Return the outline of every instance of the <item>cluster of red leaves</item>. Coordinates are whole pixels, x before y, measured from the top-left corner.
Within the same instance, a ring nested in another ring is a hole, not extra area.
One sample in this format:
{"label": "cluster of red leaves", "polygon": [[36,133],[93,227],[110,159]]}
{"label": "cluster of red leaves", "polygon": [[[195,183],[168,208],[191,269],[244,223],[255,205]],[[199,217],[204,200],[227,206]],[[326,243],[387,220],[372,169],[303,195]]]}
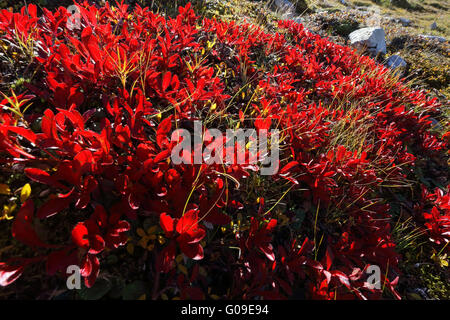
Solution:
{"label": "cluster of red leaves", "polygon": [[[113,249],[125,244],[131,221],[150,216],[168,241],[157,246],[152,268],[155,276],[163,273],[166,286],[177,287],[182,298],[204,298],[217,273],[225,274],[229,282],[222,294],[228,298],[284,298],[292,296],[298,288],[304,288],[308,297],[321,299],[380,298],[382,291],[371,288],[364,282],[367,266],[375,264],[381,267],[384,285],[397,299],[398,265],[399,257],[391,234],[389,204],[382,199],[381,184],[405,179],[417,156],[448,150],[447,144],[431,133],[429,115],[439,111],[437,99],[428,99],[424,93],[412,91],[401,83],[392,83],[385,68],[347,48],[310,33],[299,24],[289,21],[279,22],[281,33],[268,34],[256,27],[207,19],[200,21],[189,6],[180,9],[176,19],[166,18],[138,6],[131,13],[125,4],[113,9],[108,3],[103,7],[80,5],[82,31],[67,29],[68,12],[63,7],[53,13],[45,9],[40,19],[33,4],[16,14],[5,10],[0,13],[0,36],[10,41],[32,39],[37,45],[35,62],[42,71],[43,81],[26,84],[36,106],[47,106],[41,114],[33,113],[33,106],[21,122],[6,109],[0,110],[0,152],[9,164],[20,163],[29,179],[51,190],[51,195],[35,210],[33,200],[28,200],[16,215],[12,228],[14,238],[41,251],[42,255],[30,258],[14,258],[0,265],[0,283],[5,286],[16,280],[29,264],[45,260],[48,275],[64,274],[68,265],[79,265],[87,287],[92,286],[98,275],[105,248]],[[212,112],[215,119],[235,119],[246,127],[260,129],[281,128],[283,145],[280,166],[278,174],[266,178],[275,183],[287,181],[297,196],[290,198],[293,205],[309,204],[309,209],[319,222],[326,220],[324,208],[333,208],[346,218],[328,229],[322,223],[316,224],[326,241],[316,244],[298,230],[292,235],[277,236],[283,229],[261,196],[258,209],[242,194],[231,189],[231,179],[238,184],[253,174],[254,167],[241,165],[175,165],[169,159],[176,142],[169,139],[174,127],[191,127],[193,120],[206,119]],[[34,228],[33,219],[54,219],[54,215],[65,215],[72,231],[66,243],[49,244],[40,239]],[[362,119],[366,122],[369,129],[359,151],[332,144],[334,123],[343,122],[349,127]],[[424,215],[433,240],[438,244],[448,237],[448,198],[437,193],[436,208]],[[174,263],[178,251],[195,261],[188,274],[178,273]],[[220,235],[215,231],[235,220],[239,213],[245,227]],[[254,85],[256,99],[240,93],[250,84]],[[32,130],[28,123],[40,121],[39,130]],[[215,284],[220,292],[224,284]]]}
{"label": "cluster of red leaves", "polygon": [[423,217],[425,220],[425,226],[429,235],[431,241],[439,245],[445,245],[448,252],[450,252],[450,248],[446,245],[450,240],[450,194],[448,189],[446,193],[439,189],[437,187],[433,194],[424,188],[423,192],[423,196],[425,200],[431,201],[433,205],[432,209],[427,212],[423,212]]}

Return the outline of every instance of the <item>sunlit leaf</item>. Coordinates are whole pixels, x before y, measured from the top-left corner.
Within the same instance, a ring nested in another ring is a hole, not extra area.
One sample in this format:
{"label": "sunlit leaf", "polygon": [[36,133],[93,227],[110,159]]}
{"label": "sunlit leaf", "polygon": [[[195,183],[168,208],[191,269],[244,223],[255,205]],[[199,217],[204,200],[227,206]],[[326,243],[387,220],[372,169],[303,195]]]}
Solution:
{"label": "sunlit leaf", "polygon": [[29,198],[31,194],[31,188],[30,184],[26,183],[22,188],[20,196],[20,199],[22,203],[26,201]]}

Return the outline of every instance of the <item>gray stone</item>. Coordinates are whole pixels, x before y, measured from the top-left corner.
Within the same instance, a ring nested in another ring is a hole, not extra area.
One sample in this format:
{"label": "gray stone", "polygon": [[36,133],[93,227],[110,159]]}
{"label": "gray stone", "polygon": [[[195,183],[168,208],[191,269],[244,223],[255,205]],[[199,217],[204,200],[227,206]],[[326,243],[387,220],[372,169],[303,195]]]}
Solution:
{"label": "gray stone", "polygon": [[411,20],[406,18],[399,18],[398,21],[400,23],[405,27],[409,26],[411,24]]}
{"label": "gray stone", "polygon": [[349,36],[350,44],[357,48],[364,48],[368,49],[370,53],[375,54],[375,55],[379,53],[386,54],[386,48],[385,33],[383,29],[378,27],[368,27],[353,31]]}
{"label": "gray stone", "polygon": [[430,26],[431,30],[436,30],[438,27],[436,22],[433,22]]}
{"label": "gray stone", "polygon": [[443,128],[440,122],[434,118],[430,117],[427,119],[430,120],[432,123],[432,129],[435,130],[442,131],[443,129]]}
{"label": "gray stone", "polygon": [[386,64],[389,68],[394,69],[402,67],[406,67],[407,65],[406,61],[399,56],[397,55],[392,55],[394,56],[390,56],[386,61]]}

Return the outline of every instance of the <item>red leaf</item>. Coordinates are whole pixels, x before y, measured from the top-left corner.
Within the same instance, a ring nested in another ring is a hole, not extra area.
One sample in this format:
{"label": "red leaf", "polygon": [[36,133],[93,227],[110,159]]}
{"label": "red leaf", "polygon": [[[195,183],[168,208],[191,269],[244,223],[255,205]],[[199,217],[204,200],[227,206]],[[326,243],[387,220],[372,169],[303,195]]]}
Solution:
{"label": "red leaf", "polygon": [[180,234],[186,233],[190,231],[190,229],[193,229],[197,227],[198,219],[198,215],[196,211],[197,210],[190,210],[185,213],[184,214],[179,220],[176,227],[177,232]]}
{"label": "red leaf", "polygon": [[29,4],[27,9],[28,13],[32,18],[36,18],[37,16],[37,9],[36,5],[32,4]]}
{"label": "red leaf", "polygon": [[167,273],[168,272],[172,269],[174,260],[176,255],[176,243],[172,241],[159,253],[159,254],[157,258],[156,265],[156,269],[159,272]]}
{"label": "red leaf", "polygon": [[81,39],[84,45],[95,62],[99,62],[101,61],[101,57],[97,39],[96,38],[93,34],[92,32],[92,28],[90,27],[86,27],[83,31],[81,35]]}
{"label": "red leaf", "polygon": [[72,240],[74,244],[81,248],[88,249],[89,247],[88,230],[85,224],[86,223],[80,222],[73,228],[72,233]]}
{"label": "red leaf", "polygon": [[227,225],[231,222],[231,218],[227,215],[220,212],[218,212],[217,208],[216,208],[212,210],[204,216],[204,220],[211,223],[218,225]]}
{"label": "red leaf", "polygon": [[66,198],[59,198],[51,199],[45,203],[45,204],[40,207],[37,213],[37,217],[40,219],[44,219],[52,216],[58,213],[67,208],[70,204],[72,200],[72,196],[70,196]]}
{"label": "red leaf", "polygon": [[25,170],[25,174],[33,181],[52,186],[63,189],[68,189],[68,188],[57,181],[45,171],[40,169],[34,168],[26,168]]}
{"label": "red leaf", "polygon": [[180,86],[180,82],[178,77],[177,75],[173,75],[171,82],[171,83],[173,90],[178,90],[179,86]]}
{"label": "red leaf", "polygon": [[165,92],[170,84],[171,80],[172,77],[170,72],[166,72],[163,77],[162,88],[163,91]]}
{"label": "red leaf", "polygon": [[96,280],[98,276],[100,267],[100,263],[97,257],[93,255],[88,254],[92,268],[90,273],[88,277],[85,278],[85,284],[88,288],[92,287]]}
{"label": "red leaf", "polygon": [[73,125],[75,125],[81,129],[85,128],[84,127],[84,120],[81,114],[76,110],[70,110],[70,111],[62,109],[56,109],[59,111],[67,117]]}
{"label": "red leaf", "polygon": [[9,126],[7,131],[11,131],[25,138],[31,142],[34,143],[36,142],[36,134],[32,131],[28,129],[21,127]]}
{"label": "red leaf", "polygon": [[183,243],[179,243],[181,251],[188,257],[194,260],[199,260],[203,259],[204,255],[203,247],[198,243],[191,244],[187,244],[182,242]]}
{"label": "red leaf", "polygon": [[71,265],[78,265],[78,251],[73,248],[74,247],[70,247],[62,250],[54,251],[49,254],[47,259],[46,268],[48,275],[54,275],[59,271],[65,274],[68,266]]}
{"label": "red leaf", "polygon": [[275,219],[271,219],[267,225],[266,228],[269,232],[272,232],[275,228],[277,225],[277,220]]}
{"label": "red leaf", "polygon": [[164,144],[168,142],[168,140],[167,136],[170,131],[172,126],[171,122],[172,120],[172,116],[170,116],[161,121],[161,122],[158,127],[156,134],[157,143],[160,148],[163,148]]}
{"label": "red leaf", "polygon": [[83,277],[87,277],[91,274],[92,270],[92,263],[90,257],[89,259],[89,255],[86,255],[82,261],[81,264],[80,268],[80,272]]}
{"label": "red leaf", "polygon": [[114,236],[118,236],[122,233],[129,231],[131,226],[130,227],[130,223],[124,220],[121,221],[120,221],[110,230],[110,234]]}
{"label": "red leaf", "polygon": [[44,242],[39,238],[32,224],[32,220],[34,215],[34,205],[32,200],[27,200],[22,206],[17,215],[12,225],[12,233],[13,237],[25,244],[30,246],[45,247],[52,247]]}
{"label": "red leaf", "polygon": [[275,256],[274,254],[272,245],[270,243],[260,244],[259,248],[266,256],[269,260],[274,261],[275,261]]}
{"label": "red leaf", "polygon": [[99,235],[98,234],[94,234],[94,235],[90,237],[89,242],[90,250],[89,248],[89,253],[92,254],[97,254],[103,251],[105,247],[105,242],[103,238]]}
{"label": "red leaf", "polygon": [[165,213],[162,213],[160,216],[160,224],[165,233],[168,238],[172,237],[172,236],[174,229],[174,219]]}
{"label": "red leaf", "polygon": [[161,152],[157,155],[156,156],[154,159],[154,163],[158,163],[164,160],[166,160],[169,156],[171,152],[171,151],[167,149],[168,150],[165,150]]}
{"label": "red leaf", "polygon": [[326,261],[325,266],[327,270],[330,270],[334,257],[333,253],[332,252],[330,247],[327,247],[326,253],[325,256]]}
{"label": "red leaf", "polygon": [[245,118],[244,114],[242,110],[239,110],[239,118],[241,123],[243,123],[245,119]]}
{"label": "red leaf", "polygon": [[0,262],[0,286],[6,286],[10,284],[19,278],[22,274],[24,270],[24,265],[20,265],[14,266],[6,264],[7,263]]}
{"label": "red leaf", "polygon": [[346,148],[343,146],[339,146],[338,149],[336,156],[336,160],[339,161],[341,161],[345,155],[346,151]]}
{"label": "red leaf", "polygon": [[75,160],[78,164],[80,169],[80,174],[85,174],[83,173],[89,172],[93,170],[94,160],[92,154],[92,152],[88,150],[84,150],[80,152],[74,157],[74,162]]}
{"label": "red leaf", "polygon": [[292,161],[286,165],[281,169],[280,174],[284,174],[289,172],[294,168],[298,166],[300,164],[296,161]]}

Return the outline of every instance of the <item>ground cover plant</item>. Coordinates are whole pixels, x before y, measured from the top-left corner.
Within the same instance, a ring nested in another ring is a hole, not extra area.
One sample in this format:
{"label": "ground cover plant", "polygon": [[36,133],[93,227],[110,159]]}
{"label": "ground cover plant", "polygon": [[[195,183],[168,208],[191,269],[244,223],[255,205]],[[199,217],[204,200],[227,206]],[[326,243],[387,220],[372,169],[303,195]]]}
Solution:
{"label": "ground cover plant", "polygon": [[[445,118],[445,106],[422,91],[414,91],[378,62],[312,33],[293,21],[279,21],[278,32],[268,33],[257,26],[197,17],[189,3],[173,18],[139,6],[131,8],[124,4],[91,5],[80,3],[80,28],[70,28],[68,9],[61,7],[38,15],[36,6],[31,4],[17,12],[0,11],[0,45],[2,49],[2,97],[0,103],[1,204],[2,208],[0,281],[2,297],[166,299],[278,299],[297,298],[320,299],[399,299],[418,294],[414,289],[421,285],[420,266],[425,265],[443,287],[436,297],[446,297],[450,226],[449,165],[449,134],[432,120]],[[176,128],[192,129],[195,120],[203,120],[204,145],[209,145],[208,128],[230,129],[247,128],[280,130],[280,158],[276,175],[261,176],[257,165],[221,164],[177,165],[169,157],[177,142],[170,138]],[[66,290],[67,266],[80,265],[84,289]],[[381,268],[381,287],[371,287],[367,281],[370,266]]]}

